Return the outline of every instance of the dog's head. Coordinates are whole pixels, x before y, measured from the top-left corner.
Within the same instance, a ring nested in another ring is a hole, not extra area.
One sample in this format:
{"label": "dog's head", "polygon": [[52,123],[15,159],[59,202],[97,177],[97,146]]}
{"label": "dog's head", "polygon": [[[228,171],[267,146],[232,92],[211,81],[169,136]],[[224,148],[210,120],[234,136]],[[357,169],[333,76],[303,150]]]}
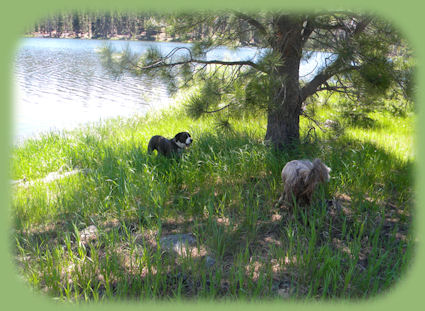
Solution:
{"label": "dog's head", "polygon": [[328,182],[330,179],[330,174],[331,168],[330,168],[322,162],[321,161],[320,159],[314,159],[313,164],[313,170],[315,175],[316,173],[316,178],[322,182]]}
{"label": "dog's head", "polygon": [[181,132],[175,135],[174,139],[175,142],[179,148],[184,148],[190,146],[193,140],[188,132]]}

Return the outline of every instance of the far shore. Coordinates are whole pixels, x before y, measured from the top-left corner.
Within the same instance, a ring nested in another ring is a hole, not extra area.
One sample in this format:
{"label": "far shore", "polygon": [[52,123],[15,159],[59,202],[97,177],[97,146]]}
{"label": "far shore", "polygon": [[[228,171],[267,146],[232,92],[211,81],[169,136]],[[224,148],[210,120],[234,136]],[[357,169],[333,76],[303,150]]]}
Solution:
{"label": "far shore", "polygon": [[[68,32],[58,33],[55,31],[50,32],[35,32],[26,34],[25,37],[36,38],[44,38],[67,39],[71,39],[102,40],[122,40],[145,41],[149,41],[172,42],[183,42],[183,41],[173,37],[169,36],[164,33],[160,33],[153,35],[148,36],[144,31],[138,35],[121,35],[115,34],[110,36],[104,37],[94,37],[89,33],[85,33],[77,34],[72,32]],[[190,39],[189,42],[193,42]],[[184,41],[187,42],[187,40]]]}
{"label": "far shore", "polygon": [[[194,43],[197,40],[187,39],[184,40],[178,37],[173,37],[168,35],[164,32],[159,32],[155,34],[151,35],[147,35],[146,32],[142,32],[138,35],[114,34],[109,36],[103,37],[95,37],[90,33],[85,33],[77,34],[73,32],[68,32],[58,33],[55,31],[50,32],[34,32],[25,34],[25,38],[40,38],[63,39],[70,39],[93,40],[114,40],[137,41],[147,41],[166,42]],[[249,43],[241,45],[245,47],[253,46],[255,42],[251,42]]]}

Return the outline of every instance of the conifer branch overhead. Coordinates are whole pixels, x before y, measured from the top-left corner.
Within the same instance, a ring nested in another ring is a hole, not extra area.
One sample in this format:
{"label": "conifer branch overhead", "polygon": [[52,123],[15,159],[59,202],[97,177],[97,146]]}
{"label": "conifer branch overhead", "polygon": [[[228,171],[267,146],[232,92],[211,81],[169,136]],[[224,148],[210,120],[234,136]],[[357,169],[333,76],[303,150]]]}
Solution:
{"label": "conifer branch overhead", "polygon": [[[240,61],[232,61],[214,60],[210,60],[198,59],[194,58],[192,52],[189,48],[185,47],[178,47],[171,50],[168,54],[142,66],[135,64],[135,65],[139,70],[143,70],[156,69],[164,67],[171,67],[193,63],[194,64],[214,65],[237,66],[249,66],[261,71],[262,69],[257,64],[253,62],[248,60]],[[181,60],[174,60],[173,57],[180,51],[187,51],[187,56]]]}

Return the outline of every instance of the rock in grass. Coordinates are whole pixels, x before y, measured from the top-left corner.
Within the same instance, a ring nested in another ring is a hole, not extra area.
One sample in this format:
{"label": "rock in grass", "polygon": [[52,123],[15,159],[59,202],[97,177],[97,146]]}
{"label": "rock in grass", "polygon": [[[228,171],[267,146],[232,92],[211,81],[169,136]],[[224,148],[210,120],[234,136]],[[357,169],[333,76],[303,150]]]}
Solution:
{"label": "rock in grass", "polygon": [[84,245],[85,245],[90,242],[97,240],[98,236],[98,230],[96,226],[95,225],[91,225],[81,231],[80,232],[80,242]]}
{"label": "rock in grass", "polygon": [[193,234],[177,234],[173,235],[170,235],[162,237],[159,242],[162,248],[167,251],[172,251],[176,253],[181,253],[182,249],[183,249],[187,246],[192,247],[196,245],[196,239]]}
{"label": "rock in grass", "polygon": [[209,256],[206,256],[205,261],[205,266],[208,268],[210,268],[214,266],[216,261],[215,260],[215,259]]}

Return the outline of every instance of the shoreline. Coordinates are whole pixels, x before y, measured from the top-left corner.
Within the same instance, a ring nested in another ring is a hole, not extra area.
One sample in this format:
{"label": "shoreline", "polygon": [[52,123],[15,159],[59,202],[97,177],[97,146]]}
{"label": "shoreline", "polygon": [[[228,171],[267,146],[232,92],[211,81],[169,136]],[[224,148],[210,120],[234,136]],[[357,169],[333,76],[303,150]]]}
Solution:
{"label": "shoreline", "polygon": [[[77,36],[74,34],[70,34],[64,33],[58,36],[56,34],[42,33],[31,33],[27,34],[23,34],[23,38],[53,39],[64,39],[87,40],[102,40],[121,41],[150,42],[173,43],[193,43],[198,41],[196,40],[182,40],[168,36],[164,33],[160,33],[149,38],[147,38],[144,36],[138,36],[116,35],[109,37],[101,37],[95,38],[87,34],[81,36]],[[258,47],[254,44],[246,44],[237,46],[241,48],[248,47]]]}
{"label": "shoreline", "polygon": [[185,41],[181,40],[177,40],[170,37],[165,37],[159,38],[159,36],[155,36],[151,38],[139,38],[132,36],[121,35],[117,35],[110,37],[101,37],[95,38],[88,35],[79,36],[62,34],[58,36],[52,34],[44,33],[32,33],[30,34],[26,34],[22,37],[27,38],[52,39],[65,39],[88,40],[111,40],[116,41],[114,40],[121,41],[119,40],[126,41],[141,41],[164,42],[172,42],[189,43],[193,43],[193,40]]}

